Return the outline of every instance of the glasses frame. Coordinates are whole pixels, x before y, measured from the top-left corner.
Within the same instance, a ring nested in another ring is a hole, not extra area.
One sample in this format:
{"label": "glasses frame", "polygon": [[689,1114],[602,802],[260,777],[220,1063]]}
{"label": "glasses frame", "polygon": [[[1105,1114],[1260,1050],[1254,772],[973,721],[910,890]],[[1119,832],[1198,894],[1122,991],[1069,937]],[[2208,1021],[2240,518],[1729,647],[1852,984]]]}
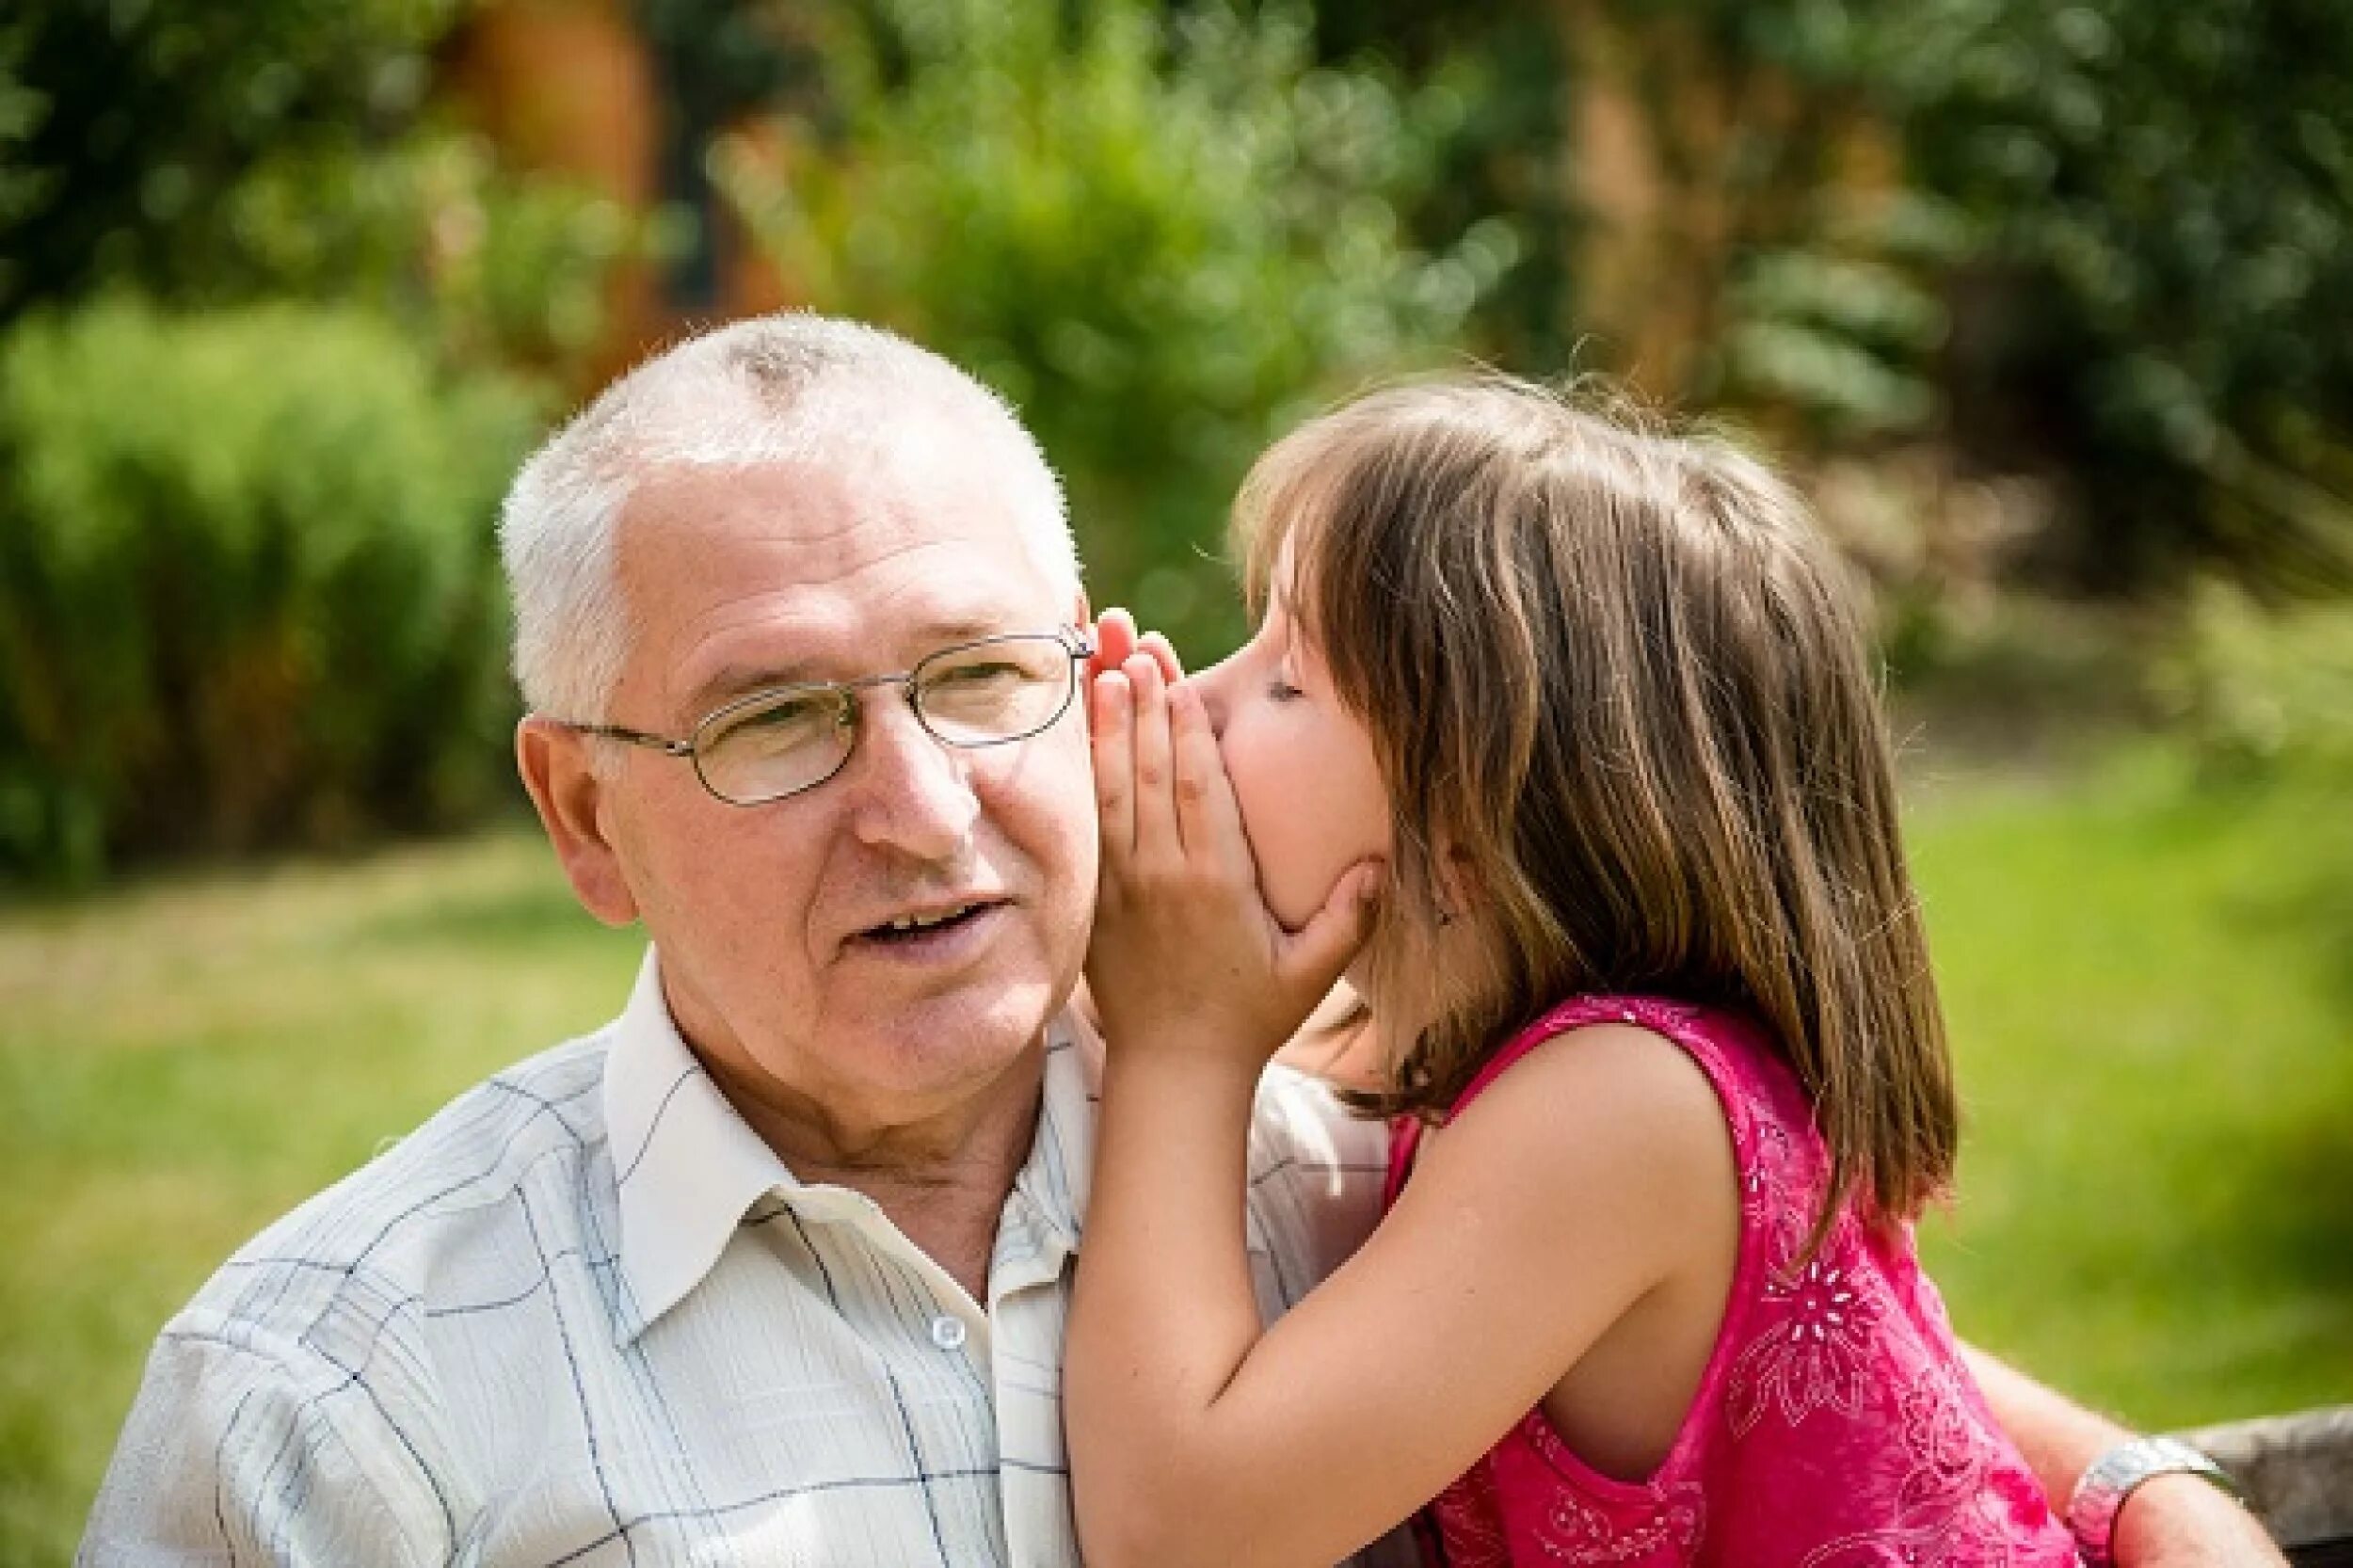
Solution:
{"label": "glasses frame", "polygon": [[[936,649],[905,670],[840,681],[792,682],[761,688],[728,701],[697,719],[684,740],[615,725],[561,719],[549,721],[576,733],[619,742],[691,761],[699,783],[713,798],[732,807],[750,808],[788,798],[814,790],[840,773],[856,750],[861,693],[873,688],[898,686],[912,716],[926,734],[943,745],[962,750],[976,750],[1030,739],[1052,727],[1068,712],[1080,684],[1075,666],[1094,657],[1097,647],[1086,632],[1065,626],[1048,632],[998,633]],[[920,672],[942,659],[1006,642],[1050,640],[1062,646],[1073,667],[1061,700],[1043,721],[1016,734],[979,741],[959,741],[941,734],[924,713],[917,696]],[[704,770],[703,756],[711,728],[744,710],[790,695],[825,694],[836,699],[840,725],[851,737],[832,767],[817,777],[788,791],[742,799],[719,792]]]}

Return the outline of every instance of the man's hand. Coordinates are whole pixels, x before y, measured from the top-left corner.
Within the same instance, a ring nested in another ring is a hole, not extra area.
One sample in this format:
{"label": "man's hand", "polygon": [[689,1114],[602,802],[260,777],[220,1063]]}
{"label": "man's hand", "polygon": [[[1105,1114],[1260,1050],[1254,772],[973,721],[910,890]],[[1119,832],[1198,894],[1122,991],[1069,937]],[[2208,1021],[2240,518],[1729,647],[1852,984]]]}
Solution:
{"label": "man's hand", "polygon": [[2169,1475],[2150,1480],[2133,1492],[2119,1513],[2113,1545],[2119,1568],[2281,1568],[2287,1560],[2252,1514],[2206,1480],[2196,1476]]}
{"label": "man's hand", "polygon": [[[2119,1568],[2282,1568],[2286,1560],[2251,1514],[2204,1478],[2170,1474],[2149,1480],[2130,1494],[2118,1516],[2111,1548]],[[2133,1435],[2115,1422],[2086,1409],[1991,1355],[1964,1343],[1961,1354],[2002,1427],[2025,1458],[2043,1487],[2053,1513],[2062,1517],[2075,1483],[2103,1452]]]}

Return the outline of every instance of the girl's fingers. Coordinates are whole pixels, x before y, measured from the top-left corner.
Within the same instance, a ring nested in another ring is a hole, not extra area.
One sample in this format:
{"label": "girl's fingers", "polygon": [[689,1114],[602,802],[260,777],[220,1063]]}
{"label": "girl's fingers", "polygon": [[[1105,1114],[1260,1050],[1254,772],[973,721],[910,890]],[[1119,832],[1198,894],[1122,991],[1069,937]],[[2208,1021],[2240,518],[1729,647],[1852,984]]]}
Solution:
{"label": "girl's fingers", "polygon": [[1248,887],[1256,887],[1256,865],[1209,717],[1196,688],[1182,684],[1169,694],[1177,832],[1188,856],[1213,856],[1226,875]]}
{"label": "girl's fingers", "polygon": [[1091,686],[1094,678],[1103,673],[1120,669],[1137,649],[1138,634],[1132,616],[1126,609],[1114,606],[1108,609],[1097,619],[1095,630],[1096,651],[1089,661],[1086,672]]}
{"label": "girl's fingers", "polygon": [[1304,995],[1321,996],[1337,982],[1370,935],[1379,891],[1386,872],[1379,861],[1361,862],[1339,879],[1318,912],[1285,944],[1278,966],[1288,984],[1297,986]]}
{"label": "girl's fingers", "polygon": [[1172,689],[1184,680],[1184,672],[1176,650],[1163,633],[1154,631],[1142,635],[1136,646],[1138,650],[1149,655],[1160,668],[1163,679]]}
{"label": "girl's fingers", "polygon": [[1091,714],[1090,739],[1103,860],[1107,866],[1124,866],[1133,856],[1135,839],[1132,695],[1128,680],[1121,670],[1108,670],[1095,677],[1090,689]]}
{"label": "girl's fingers", "polygon": [[1105,609],[1094,627],[1096,650],[1089,663],[1088,676],[1123,668],[1129,659],[1141,652],[1149,657],[1159,667],[1164,683],[1172,687],[1185,678],[1180,660],[1167,637],[1160,632],[1141,632],[1130,611],[1115,606]]}
{"label": "girl's fingers", "polygon": [[1172,751],[1166,687],[1160,666],[1147,653],[1131,654],[1123,670],[1133,692],[1133,847],[1138,862],[1169,866],[1183,855],[1183,842],[1177,826],[1174,801]]}

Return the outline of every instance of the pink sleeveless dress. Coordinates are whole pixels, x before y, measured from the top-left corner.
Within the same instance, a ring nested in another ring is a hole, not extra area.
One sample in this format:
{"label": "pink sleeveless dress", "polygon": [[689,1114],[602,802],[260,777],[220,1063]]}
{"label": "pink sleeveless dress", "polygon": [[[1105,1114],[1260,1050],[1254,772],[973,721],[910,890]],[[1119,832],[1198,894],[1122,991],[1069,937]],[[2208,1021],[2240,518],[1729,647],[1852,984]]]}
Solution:
{"label": "pink sleeveless dress", "polygon": [[[1739,1250],[1724,1319],[1696,1397],[1663,1464],[1640,1485],[1601,1476],[1570,1452],[1538,1406],[1433,1502],[1420,1525],[1427,1552],[1451,1568],[1516,1564],[1723,1565],[1727,1568],[2074,1567],[2073,1542],[1964,1370],[1938,1294],[1920,1270],[1909,1235],[1875,1235],[1849,1206],[1814,1259],[1794,1271],[1827,1177],[1828,1157],[1798,1082],[1758,1025],[1743,1016],[1654,998],[1586,996],[1560,1005],[1504,1047],[1465,1090],[1457,1110],[1533,1047],[1569,1029],[1603,1022],[1631,1022],[1676,1043],[1706,1072],[1728,1117],[1743,1192]],[[1392,1204],[1409,1171],[1420,1128],[1404,1122],[1393,1137],[1387,1195]]]}

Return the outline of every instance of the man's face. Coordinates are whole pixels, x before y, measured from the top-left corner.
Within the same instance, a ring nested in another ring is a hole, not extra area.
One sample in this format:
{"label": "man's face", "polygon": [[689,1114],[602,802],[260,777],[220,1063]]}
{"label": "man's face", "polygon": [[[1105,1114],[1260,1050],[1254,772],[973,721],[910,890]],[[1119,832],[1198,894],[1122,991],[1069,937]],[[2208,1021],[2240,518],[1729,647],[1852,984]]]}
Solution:
{"label": "man's face", "polygon": [[[840,773],[806,792],[749,808],[715,800],[685,761],[633,748],[599,796],[619,872],[661,954],[666,994],[683,1032],[714,1064],[762,1099],[812,1112],[850,1137],[944,1114],[1004,1079],[1066,997],[1080,972],[1096,880],[1096,838],[1081,702],[1032,739],[978,749],[950,749],[919,726],[899,688],[863,691],[854,750]],[[904,671],[936,649],[984,635],[1084,624],[1085,608],[1033,564],[988,450],[947,420],[897,410],[888,449],[840,466],[667,471],[640,485],[621,523],[618,569],[636,635],[608,715],[616,724],[680,736],[727,700],[766,686]],[[968,907],[972,911],[910,936],[888,927]]]}

